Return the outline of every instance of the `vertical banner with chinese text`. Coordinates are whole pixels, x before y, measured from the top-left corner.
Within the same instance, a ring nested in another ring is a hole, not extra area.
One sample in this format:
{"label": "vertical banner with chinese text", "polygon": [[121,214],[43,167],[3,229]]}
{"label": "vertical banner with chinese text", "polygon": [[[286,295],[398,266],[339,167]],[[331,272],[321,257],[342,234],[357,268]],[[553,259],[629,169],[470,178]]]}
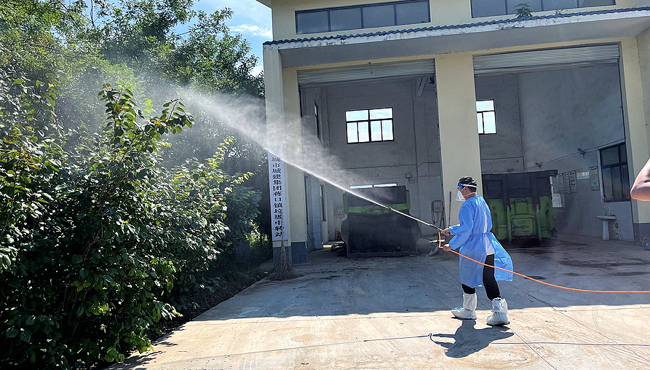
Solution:
{"label": "vertical banner with chinese text", "polygon": [[271,217],[272,241],[288,240],[286,225],[286,209],[285,176],[285,168],[284,163],[279,156],[269,152],[268,154],[270,195],[271,207]]}

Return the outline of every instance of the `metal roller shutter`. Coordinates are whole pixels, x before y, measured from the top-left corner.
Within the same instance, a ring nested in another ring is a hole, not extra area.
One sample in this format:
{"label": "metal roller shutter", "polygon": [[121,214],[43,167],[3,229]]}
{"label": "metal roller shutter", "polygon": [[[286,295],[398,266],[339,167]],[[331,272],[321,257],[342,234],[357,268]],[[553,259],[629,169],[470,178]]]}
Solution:
{"label": "metal roller shutter", "polygon": [[424,75],[433,76],[434,72],[434,60],[423,60],[421,61],[413,61],[389,63],[369,63],[362,65],[302,71],[297,71],[299,85],[347,81],[394,77],[402,77]]}
{"label": "metal roller shutter", "polygon": [[618,62],[620,53],[618,44],[612,45],[603,45],[541,50],[518,52],[499,54],[474,56],[474,69],[475,75],[514,73],[574,66],[583,66],[596,64],[609,63],[614,64]]}

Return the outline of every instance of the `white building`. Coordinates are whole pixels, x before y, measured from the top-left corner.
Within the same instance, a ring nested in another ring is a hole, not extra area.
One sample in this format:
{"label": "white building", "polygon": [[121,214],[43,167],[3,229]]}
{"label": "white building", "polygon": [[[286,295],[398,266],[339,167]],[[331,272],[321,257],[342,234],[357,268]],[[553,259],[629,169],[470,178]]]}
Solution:
{"label": "white building", "polygon": [[[468,175],[481,182],[481,175],[553,170],[559,174],[554,181],[556,230],[560,233],[600,237],[603,225],[596,217],[605,210],[617,217],[610,226],[620,239],[640,241],[650,230],[650,204],[629,199],[629,186],[650,156],[650,58],[650,1],[620,0],[329,0],[257,0],[272,9],[274,41],[264,44],[264,66],[268,124],[302,133],[303,143],[294,143],[304,153],[304,143],[321,145],[324,153],[336,157],[343,168],[354,171],[365,183],[343,182],[345,186],[394,184],[407,186],[411,196],[411,214],[430,222],[433,201],[443,200],[454,224],[459,204],[449,204],[459,178]],[[336,237],[342,217],[342,191],[291,165],[286,165],[286,235],[294,262],[306,261],[308,251]],[[353,116],[365,111],[384,115],[372,125]],[[532,17],[516,18],[516,4],[529,3]],[[434,229],[422,226],[423,235],[431,235]]]}

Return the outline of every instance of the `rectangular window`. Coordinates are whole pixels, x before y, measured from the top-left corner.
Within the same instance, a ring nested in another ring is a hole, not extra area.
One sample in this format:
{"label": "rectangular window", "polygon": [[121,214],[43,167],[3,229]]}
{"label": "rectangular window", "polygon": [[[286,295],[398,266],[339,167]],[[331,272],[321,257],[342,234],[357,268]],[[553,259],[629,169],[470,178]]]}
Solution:
{"label": "rectangular window", "polygon": [[477,114],[478,134],[496,134],[496,121],[494,104],[494,100],[486,100],[482,101],[476,101]]}
{"label": "rectangular window", "polygon": [[320,185],[320,190],[321,210],[321,218],[322,222],[326,222],[327,221],[326,216],[326,211],[325,194],[324,185]]}
{"label": "rectangular window", "polygon": [[472,0],[471,3],[472,17],[484,17],[504,15],[506,14],[506,4],[505,0]]}
{"label": "rectangular window", "polygon": [[393,138],[392,108],[385,108],[381,109],[346,111],[347,143],[353,143],[392,141]]}
{"label": "rectangular window", "polygon": [[626,144],[622,143],[614,146],[603,149],[600,151],[603,197],[605,202],[625,201],[630,200],[630,187],[626,151]]}
{"label": "rectangular window", "polygon": [[394,5],[376,5],[362,8],[363,18],[363,22],[364,28],[373,28],[378,27],[391,26],[395,25],[395,18]]}
{"label": "rectangular window", "polygon": [[337,31],[355,29],[359,29],[363,28],[362,23],[361,8],[348,8],[346,9],[335,9],[330,11],[331,19],[331,31]]}
{"label": "rectangular window", "polygon": [[421,23],[428,23],[430,15],[429,12],[429,5],[428,1],[424,2],[420,1],[418,2],[410,2],[398,3],[395,5],[396,17],[396,21],[397,25],[403,25]]}
{"label": "rectangular window", "polygon": [[615,0],[471,0],[472,17],[487,17],[511,14],[516,14],[519,4],[526,3],[532,12],[559,10],[592,7],[615,5]]}
{"label": "rectangular window", "polygon": [[327,10],[322,10],[318,11],[311,11],[296,13],[296,26],[298,30],[302,30],[297,33],[314,33],[325,32],[329,31],[329,16]]}
{"label": "rectangular window", "polygon": [[577,8],[578,6],[578,1],[576,0],[544,0],[543,9],[546,10],[561,10],[566,9]]}
{"label": "rectangular window", "polygon": [[316,128],[315,126],[317,138],[322,141],[321,138],[321,129],[319,113],[318,105],[315,102],[314,105],[314,112],[315,122]]}
{"label": "rectangular window", "polygon": [[300,11],[296,11],[296,34],[302,34],[370,28],[423,23],[430,22],[429,0],[405,0],[393,2],[357,5],[353,6],[329,8]]}
{"label": "rectangular window", "polygon": [[306,176],[304,177],[305,197],[305,204],[306,224],[309,225],[310,223],[309,218],[309,184],[308,177]]}

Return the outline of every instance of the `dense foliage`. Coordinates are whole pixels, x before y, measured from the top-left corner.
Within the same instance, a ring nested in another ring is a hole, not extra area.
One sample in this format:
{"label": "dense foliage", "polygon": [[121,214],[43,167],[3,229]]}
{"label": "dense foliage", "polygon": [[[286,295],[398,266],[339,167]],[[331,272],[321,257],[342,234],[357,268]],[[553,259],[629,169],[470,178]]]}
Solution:
{"label": "dense foliage", "polygon": [[[172,96],[175,90],[190,87],[206,92],[261,95],[261,76],[250,75],[256,58],[246,56],[250,48],[240,36],[231,36],[223,23],[231,14],[228,9],[210,14],[192,12],[192,0],[167,0],[77,1],[67,5],[62,0],[9,0],[0,5],[0,324],[0,367],[53,368],[91,367],[102,362],[120,361],[130,349],[147,350],[162,321],[175,318],[178,310],[195,305],[192,298],[199,290],[219,290],[219,281],[234,271],[237,247],[251,243],[259,246],[264,239],[266,208],[257,206],[267,197],[264,151],[220,125],[218,120],[200,111],[189,114],[182,102]],[[184,36],[172,33],[176,24],[196,22]],[[159,89],[160,82],[176,84],[174,89]],[[138,100],[136,96],[151,96],[153,100]]]}

